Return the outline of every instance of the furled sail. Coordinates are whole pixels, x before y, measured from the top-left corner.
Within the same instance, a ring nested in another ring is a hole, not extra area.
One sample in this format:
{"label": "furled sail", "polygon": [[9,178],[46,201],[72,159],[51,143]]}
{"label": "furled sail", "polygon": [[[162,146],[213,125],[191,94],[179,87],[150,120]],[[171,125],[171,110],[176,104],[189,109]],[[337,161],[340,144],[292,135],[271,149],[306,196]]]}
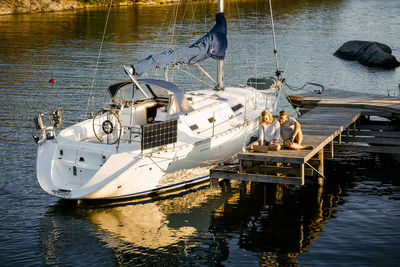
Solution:
{"label": "furled sail", "polygon": [[224,13],[216,13],[216,23],[212,29],[206,34],[189,47],[185,48],[180,48],[173,50],[164,51],[163,53],[149,56],[145,59],[132,65],[135,75],[142,75],[142,74],[157,68],[163,68],[170,64],[180,63],[181,64],[194,64],[202,61],[210,57],[217,59],[225,59],[225,53],[228,43],[226,35],[227,35],[227,26]]}

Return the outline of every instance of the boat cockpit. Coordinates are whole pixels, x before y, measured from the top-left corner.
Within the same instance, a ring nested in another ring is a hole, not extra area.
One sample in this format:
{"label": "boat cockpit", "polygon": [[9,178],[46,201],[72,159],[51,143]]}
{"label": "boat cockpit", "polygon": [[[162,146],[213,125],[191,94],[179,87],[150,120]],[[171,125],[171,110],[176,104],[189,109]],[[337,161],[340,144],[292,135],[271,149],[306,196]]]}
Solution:
{"label": "boat cockpit", "polygon": [[182,89],[171,83],[166,81],[153,79],[137,79],[138,83],[128,82],[122,82],[109,86],[108,91],[111,99],[107,106],[98,112],[93,118],[93,124],[92,122],[94,136],[102,143],[111,144],[125,142],[131,142],[132,139],[140,135],[141,127],[146,125],[173,120],[178,118],[180,114],[185,114],[193,110]]}
{"label": "boat cockpit", "polygon": [[[138,86],[131,82],[123,82],[112,85],[107,89],[111,98],[110,105],[111,109],[119,110],[119,114],[122,118],[134,113],[135,125],[142,125],[156,121],[164,121],[170,119],[175,118],[180,114],[184,114],[193,110],[184,94],[184,91],[175,85],[167,81],[152,79],[138,79],[139,85]],[[129,123],[131,126],[132,122]]]}

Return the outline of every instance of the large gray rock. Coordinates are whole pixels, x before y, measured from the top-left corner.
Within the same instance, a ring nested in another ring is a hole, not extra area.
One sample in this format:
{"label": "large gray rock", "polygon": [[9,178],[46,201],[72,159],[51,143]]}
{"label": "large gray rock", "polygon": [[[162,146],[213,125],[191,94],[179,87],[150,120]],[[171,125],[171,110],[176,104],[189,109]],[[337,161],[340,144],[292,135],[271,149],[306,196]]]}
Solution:
{"label": "large gray rock", "polygon": [[362,64],[366,66],[373,66],[385,68],[394,68],[400,66],[400,62],[392,55],[392,51],[390,47],[385,44],[380,43],[376,42],[364,41],[359,41],[349,41],[343,44],[334,54],[336,56],[343,59],[350,60],[355,60]]}

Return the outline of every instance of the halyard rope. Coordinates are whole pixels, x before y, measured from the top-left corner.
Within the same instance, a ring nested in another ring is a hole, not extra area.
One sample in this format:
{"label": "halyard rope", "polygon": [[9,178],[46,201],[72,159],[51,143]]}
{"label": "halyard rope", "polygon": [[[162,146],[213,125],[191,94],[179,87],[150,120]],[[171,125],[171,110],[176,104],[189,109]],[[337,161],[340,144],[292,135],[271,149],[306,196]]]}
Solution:
{"label": "halyard rope", "polygon": [[93,78],[89,94],[87,102],[87,105],[85,113],[85,117],[87,117],[90,102],[90,98],[91,98],[95,80],[96,78],[97,71],[100,58],[104,41],[105,36],[109,18],[112,5],[112,0],[110,0],[107,16],[104,28],[101,42],[99,50],[96,64]]}

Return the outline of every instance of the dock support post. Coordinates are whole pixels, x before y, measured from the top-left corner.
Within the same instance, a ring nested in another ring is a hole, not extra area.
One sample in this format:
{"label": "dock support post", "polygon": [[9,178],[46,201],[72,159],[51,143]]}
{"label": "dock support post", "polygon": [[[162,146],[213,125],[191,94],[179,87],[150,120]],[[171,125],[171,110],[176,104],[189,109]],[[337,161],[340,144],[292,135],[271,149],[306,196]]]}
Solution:
{"label": "dock support post", "polygon": [[[323,176],[324,176],[324,152],[322,148],[318,153],[318,158],[319,162],[318,167],[318,172]],[[324,179],[324,177],[319,176],[318,176],[317,180],[319,185],[323,185]]]}
{"label": "dock support post", "polygon": [[239,160],[239,173],[243,173],[244,171],[243,165],[243,161],[241,160]]}
{"label": "dock support post", "polygon": [[302,185],[301,183],[302,187],[305,183],[305,171],[304,166],[305,164],[304,163],[300,165],[300,174]]}
{"label": "dock support post", "polygon": [[339,133],[338,138],[338,143],[339,145],[342,144],[342,133]]}
{"label": "dock support post", "polygon": [[219,186],[219,179],[217,178],[210,178],[210,185],[211,187],[215,187]]}
{"label": "dock support post", "polygon": [[319,161],[318,170],[321,175],[324,175],[324,154],[322,148],[318,153],[318,159]]}
{"label": "dock support post", "polygon": [[325,150],[324,148],[325,157],[326,156],[328,158],[333,158],[334,156],[334,142],[332,139],[329,144],[329,148]]}

